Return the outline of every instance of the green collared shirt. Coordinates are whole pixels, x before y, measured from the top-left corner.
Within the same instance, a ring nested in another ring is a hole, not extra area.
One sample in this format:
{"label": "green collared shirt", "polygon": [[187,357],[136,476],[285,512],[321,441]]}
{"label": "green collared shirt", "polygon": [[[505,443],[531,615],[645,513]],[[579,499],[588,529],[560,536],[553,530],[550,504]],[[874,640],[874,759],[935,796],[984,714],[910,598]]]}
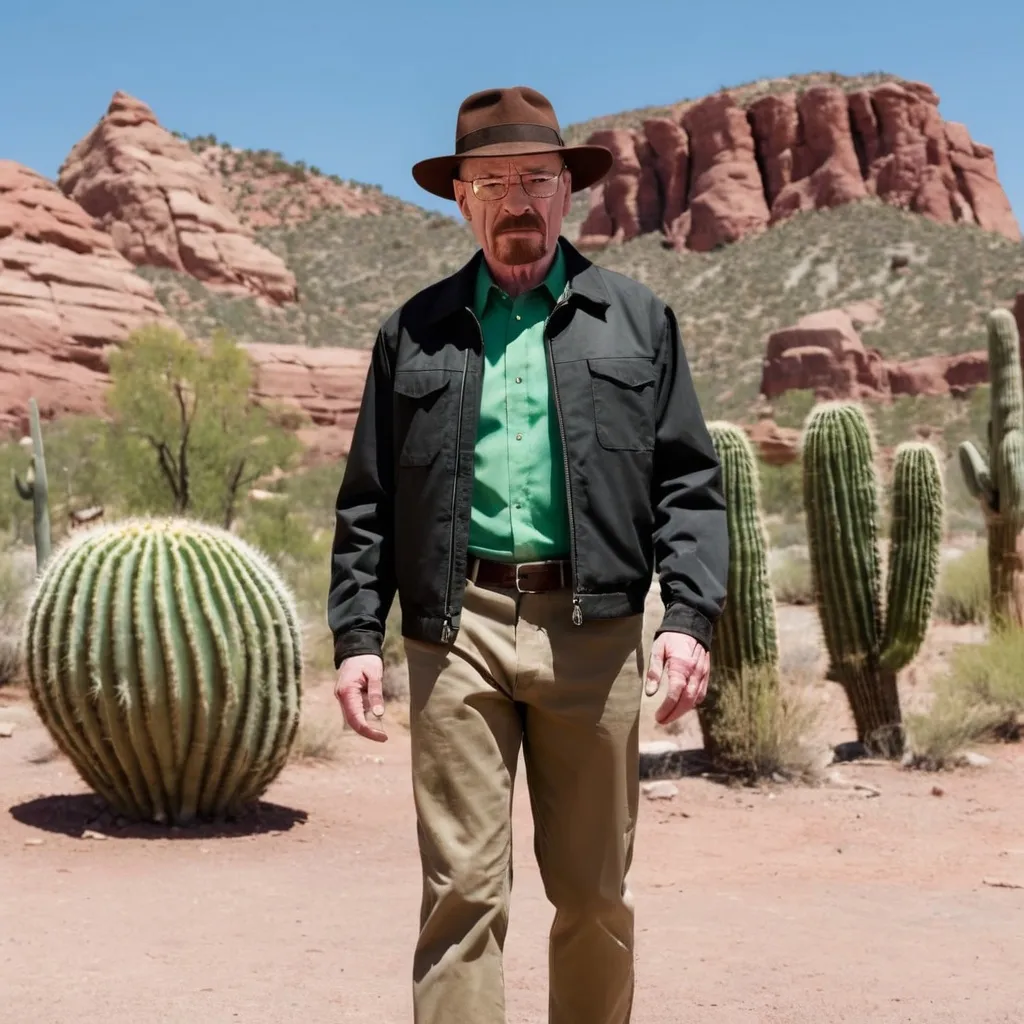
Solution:
{"label": "green collared shirt", "polygon": [[473,308],[481,324],[484,341],[484,371],[475,455],[475,480],[469,540],[469,552],[485,558],[521,562],[569,555],[569,537],[563,459],[554,401],[550,387],[544,328],[546,320],[567,283],[564,257],[560,246],[542,285],[512,299],[494,281],[484,260],[480,261]]}

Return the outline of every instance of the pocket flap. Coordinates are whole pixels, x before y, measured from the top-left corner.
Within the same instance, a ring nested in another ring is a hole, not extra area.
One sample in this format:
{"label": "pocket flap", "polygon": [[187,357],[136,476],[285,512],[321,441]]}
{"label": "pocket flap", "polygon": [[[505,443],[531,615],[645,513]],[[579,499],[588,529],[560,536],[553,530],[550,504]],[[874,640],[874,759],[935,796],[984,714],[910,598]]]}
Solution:
{"label": "pocket flap", "polygon": [[588,365],[592,375],[610,380],[629,387],[637,387],[655,383],[655,375],[651,361],[642,357],[605,357],[588,359]]}
{"label": "pocket flap", "polygon": [[453,373],[450,369],[436,368],[419,370],[400,370],[395,373],[393,388],[396,393],[412,398],[421,398],[447,387]]}

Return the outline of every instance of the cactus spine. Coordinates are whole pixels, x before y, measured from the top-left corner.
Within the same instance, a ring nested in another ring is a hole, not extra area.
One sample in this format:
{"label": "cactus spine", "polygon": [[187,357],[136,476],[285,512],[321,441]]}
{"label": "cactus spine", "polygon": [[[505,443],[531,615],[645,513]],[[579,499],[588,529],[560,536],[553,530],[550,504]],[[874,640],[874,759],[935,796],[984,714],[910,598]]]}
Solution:
{"label": "cactus spine", "polygon": [[760,486],[755,455],[746,434],[740,427],[727,423],[709,423],[709,430],[722,466],[723,488],[726,505],[730,554],[726,604],[716,628],[711,654],[711,672],[706,699],[697,707],[705,749],[713,761],[726,754],[716,733],[719,699],[727,687],[741,685],[745,676],[765,670],[772,683],[777,680],[778,646],[775,602],[768,566],[768,547],[760,505]]}
{"label": "cactus spine", "polygon": [[896,675],[917,653],[928,628],[938,574],[943,521],[942,475],[937,455],[928,445],[912,441],[896,449],[893,477],[891,537],[886,606],[882,609],[878,514],[879,509],[874,442],[864,413],[855,403],[831,402],[816,406],[806,421],[803,440],[804,497],[813,582],[821,624],[831,663],[829,676],[843,685],[854,716],[859,739],[871,752],[898,757],[903,751],[904,738]]}
{"label": "cactus spine", "polygon": [[23,645],[31,698],[50,734],[87,784],[126,818],[170,824],[231,817],[264,791],[283,767],[296,729],[300,704],[301,643],[293,597],[261,553],[228,532],[188,519],[131,519],[71,535],[57,551],[39,580],[25,619]]}
{"label": "cactus spine", "polygon": [[36,400],[31,398],[29,404],[32,445],[33,450],[32,459],[24,483],[17,475],[13,473],[15,487],[21,499],[33,502],[33,531],[36,555],[37,570],[41,570],[51,554],[51,540],[48,501],[48,485],[39,412]]}
{"label": "cactus spine", "polygon": [[1024,397],[1018,332],[1014,318],[1008,310],[996,309],[989,314],[987,321],[990,379],[989,460],[985,460],[971,442],[964,442],[959,449],[961,471],[969,491],[980,503],[987,522],[991,618],[997,629],[1007,625],[1024,626],[1024,546],[1021,535],[1024,530]]}

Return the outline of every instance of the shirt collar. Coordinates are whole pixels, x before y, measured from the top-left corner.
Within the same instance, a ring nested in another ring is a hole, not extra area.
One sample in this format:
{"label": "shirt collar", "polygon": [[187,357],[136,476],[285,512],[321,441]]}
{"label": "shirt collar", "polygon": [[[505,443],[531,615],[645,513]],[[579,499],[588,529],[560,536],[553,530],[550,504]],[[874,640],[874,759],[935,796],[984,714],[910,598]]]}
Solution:
{"label": "shirt collar", "polygon": [[[567,282],[567,274],[564,254],[561,245],[558,245],[550,268],[542,284],[556,304],[562,298]],[[478,317],[483,315],[491,293],[501,291],[489,271],[486,260],[481,259],[478,266],[474,296],[474,310]]]}

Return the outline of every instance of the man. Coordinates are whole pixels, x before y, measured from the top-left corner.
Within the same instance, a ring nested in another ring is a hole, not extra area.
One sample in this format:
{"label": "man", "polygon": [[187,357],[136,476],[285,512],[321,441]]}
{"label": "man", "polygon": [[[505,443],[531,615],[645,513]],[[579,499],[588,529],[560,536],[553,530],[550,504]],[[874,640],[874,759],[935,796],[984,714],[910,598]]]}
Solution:
{"label": "man", "polygon": [[502,959],[512,878],[510,807],[518,757],[523,752],[535,827],[535,855],[555,916],[550,935],[550,1024],[626,1024],[634,992],[634,912],[626,878],[632,859],[638,799],[638,720],[644,686],[643,608],[656,569],[666,609],[650,655],[646,693],[653,696],[667,673],[667,691],[656,717],[669,723],[705,696],[713,628],[724,604],[729,544],[718,461],[700,411],[673,312],[644,286],[589,263],[559,233],[573,193],[598,182],[611,167],[611,153],[597,146],[566,147],[550,102],[531,88],[480,91],[464,100],[457,118],[455,154],[422,161],[413,168],[414,180],[433,194],[456,201],[481,248],[459,272],[417,293],[389,317],[378,333],[344,478],[339,490],[327,617],[335,639],[336,693],[350,727],[372,740],[384,740],[381,645],[388,612],[397,590],[409,669],[412,777],[423,882],[419,937],[412,966],[416,1024],[505,1024]]}

